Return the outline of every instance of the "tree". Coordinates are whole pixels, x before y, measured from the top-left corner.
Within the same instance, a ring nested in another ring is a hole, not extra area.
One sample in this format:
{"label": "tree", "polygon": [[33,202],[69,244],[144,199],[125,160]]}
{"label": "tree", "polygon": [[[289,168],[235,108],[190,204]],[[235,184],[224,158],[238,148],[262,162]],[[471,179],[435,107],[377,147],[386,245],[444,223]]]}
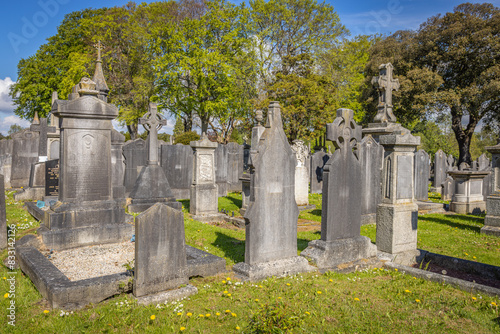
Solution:
{"label": "tree", "polygon": [[453,13],[431,17],[415,32],[399,32],[376,44],[372,50],[372,56],[368,69],[371,75],[376,75],[378,65],[392,61],[401,84],[401,90],[395,93],[395,113],[407,123],[413,123],[431,113],[451,115],[453,131],[459,147],[459,164],[463,162],[470,164],[472,160],[470,150],[472,138],[477,125],[482,118],[498,115],[500,111],[500,24],[500,9],[490,4],[477,4],[465,3],[456,7]]}
{"label": "tree", "polygon": [[176,122],[173,129],[173,133],[174,137],[178,136],[183,133],[185,132],[184,122],[180,116],[178,116],[176,120]]}
{"label": "tree", "polygon": [[319,134],[319,130],[324,128],[324,124],[333,117],[334,103],[332,98],[334,89],[331,79],[321,73],[318,69],[320,55],[334,46],[347,31],[340,23],[338,16],[330,5],[312,0],[271,0],[267,2],[263,0],[255,0],[250,2],[254,27],[258,64],[258,79],[257,84],[259,95],[255,103],[256,108],[265,109],[271,100],[277,99],[281,104],[285,132],[290,141],[299,138],[307,139]]}
{"label": "tree", "polygon": [[24,128],[21,126],[17,124],[12,124],[9,129],[8,132],[8,136],[11,136],[13,134],[23,130]]}
{"label": "tree", "polygon": [[185,17],[178,24],[164,27],[155,31],[152,47],[157,55],[154,63],[157,70],[158,98],[161,105],[171,113],[184,118],[186,132],[191,130],[194,116],[198,117],[201,122],[202,132],[206,132],[209,126],[218,133],[219,141],[227,142],[237,119],[241,117],[250,109],[249,98],[253,89],[251,82],[253,67],[251,40],[248,35],[249,16],[244,6],[236,6],[224,1],[207,1],[197,17]]}

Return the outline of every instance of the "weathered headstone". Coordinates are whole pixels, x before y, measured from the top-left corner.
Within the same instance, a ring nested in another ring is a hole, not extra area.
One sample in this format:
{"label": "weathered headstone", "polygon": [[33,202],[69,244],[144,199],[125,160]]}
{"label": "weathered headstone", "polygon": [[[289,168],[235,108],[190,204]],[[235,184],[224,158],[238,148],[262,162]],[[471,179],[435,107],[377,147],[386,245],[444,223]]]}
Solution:
{"label": "weathered headstone", "polygon": [[124,183],[125,171],[125,167],[123,155],[123,145],[126,137],[113,128],[111,135],[111,157],[112,179],[112,184],[113,198],[118,199],[125,199],[125,188]]}
{"label": "weathered headstone", "polygon": [[137,179],[135,184],[130,193],[131,203],[128,207],[130,212],[143,212],[156,203],[161,202],[180,210],[183,205],[175,199],[166,176],[163,170],[159,165],[158,150],[158,142],[157,131],[164,125],[166,125],[166,120],[161,115],[157,113],[157,105],[154,103],[150,103],[148,112],[139,121],[149,133],[148,138],[148,158],[147,165],[141,171]]}
{"label": "weathered headstone", "polygon": [[453,155],[449,154],[446,159],[447,159],[447,171],[451,171],[456,170],[458,169],[456,165],[455,164],[455,157],[454,159]]}
{"label": "weathered headstone", "polygon": [[5,188],[10,188],[11,186],[10,178],[11,178],[12,157],[13,151],[13,139],[4,139],[0,141],[0,174],[4,175]]}
{"label": "weathered headstone", "polygon": [[310,193],[315,194],[322,193],[323,177],[323,169],[325,165],[330,157],[327,153],[321,150],[314,153],[311,157],[310,164],[311,162],[310,171]]}
{"label": "weathered headstone", "polygon": [[274,275],[278,276],[308,271],[312,269],[305,258],[297,256],[297,220],[299,211],[295,201],[294,181],[296,160],[283,130],[280,107],[278,102],[271,102],[268,111],[267,121],[264,133],[260,137],[258,145],[252,145],[251,159],[254,170],[252,177],[251,200],[244,216],[246,223],[245,262],[236,264],[233,268],[237,275],[246,280],[257,280]]}
{"label": "weathered headstone", "polygon": [[102,92],[97,91],[95,82],[87,78],[83,78],[77,86],[78,97],[72,94],[72,100],[58,100],[54,102],[52,111],[54,115],[60,118],[61,132],[61,142],[59,184],[59,194],[58,201],[45,212],[44,226],[38,230],[42,237],[44,244],[50,249],[64,249],[87,245],[122,241],[130,238],[133,232],[133,226],[127,223],[131,220],[131,216],[126,215],[120,201],[114,200],[112,194],[111,143],[112,120],[118,116],[118,108],[105,102],[98,97]]}
{"label": "weathered headstone", "polygon": [[[49,120],[50,126],[55,128],[55,132],[49,132],[47,135],[47,155],[49,160],[59,159],[60,143],[60,135],[59,120],[53,113],[49,113]],[[52,95],[52,100],[51,105],[58,99],[58,95],[55,90]]]}
{"label": "weathered headstone", "polygon": [[242,177],[244,168],[243,164],[244,160],[243,155],[243,146],[238,144],[234,142],[231,142],[226,145],[227,153],[227,175],[228,191],[233,192],[240,191],[242,186],[240,179]]}
{"label": "weathered headstone", "polygon": [[493,172],[491,173],[492,177],[491,184],[492,182],[491,189],[492,193],[486,197],[486,216],[484,221],[484,225],[481,229],[481,233],[493,235],[500,237],[500,141],[497,145],[493,146],[486,147],[487,151],[492,154],[492,164]]}
{"label": "weathered headstone", "polygon": [[486,170],[489,168],[491,163],[489,158],[483,153],[482,155],[478,157],[478,170],[483,171],[481,170]]}
{"label": "weathered headstone", "polygon": [[428,201],[428,191],[430,171],[429,156],[424,150],[420,149],[415,154],[415,164],[414,162],[415,170],[415,199],[421,201]]}
{"label": "weathered headstone", "polygon": [[198,220],[218,214],[218,184],[216,184],[215,157],[215,152],[218,144],[209,140],[205,133],[199,141],[192,141],[190,144],[194,152],[194,158],[193,181],[190,194],[190,213],[195,216]]}
{"label": "weathered headstone", "polygon": [[433,185],[430,191],[440,193],[441,189],[441,185],[447,177],[447,171],[449,170],[447,164],[447,158],[445,153],[440,149],[435,153],[434,162],[434,176]]}
{"label": "weathered headstone", "polygon": [[191,147],[187,145],[178,144],[176,145],[161,145],[161,151],[162,149],[161,158],[162,160],[161,165],[171,188],[173,196],[177,199],[186,199],[190,198],[190,191],[192,183],[193,167],[193,151]]}
{"label": "weathered headstone", "polygon": [[420,142],[420,137],[415,137],[408,133],[380,136],[380,142],[384,147],[385,153],[384,157],[383,188],[382,202],[377,208],[377,220],[376,243],[378,250],[392,255],[394,261],[407,265],[414,263],[416,257],[418,208],[414,198],[414,153]]}
{"label": "weathered headstone", "polygon": [[483,194],[483,179],[490,173],[486,171],[477,171],[469,170],[464,168],[463,170],[447,172],[453,178],[454,184],[454,193],[450,205],[450,211],[461,214],[479,214],[484,213],[486,206]]}
{"label": "weathered headstone", "polygon": [[377,207],[381,200],[381,194],[382,182],[381,178],[382,174],[384,150],[382,146],[374,140],[374,138],[370,135],[366,135],[358,145],[358,154],[361,165],[361,183],[362,187],[361,196],[361,221],[362,225],[373,223],[376,223],[376,217]]}
{"label": "weathered headstone", "polygon": [[338,265],[376,256],[376,246],[371,244],[370,238],[360,235],[361,221],[361,209],[359,205],[362,198],[362,167],[358,156],[353,152],[361,138],[361,127],[354,122],[353,118],[354,112],[349,109],[338,109],[336,118],[333,123],[327,124],[327,139],[332,141],[336,149],[333,155],[324,168],[323,198],[321,228],[321,240],[312,240],[301,255],[313,260],[320,269],[329,268],[336,268]]}
{"label": "weathered headstone", "polygon": [[250,199],[250,181],[251,181],[249,161],[250,151],[251,146],[245,143],[243,147],[244,147],[243,152],[243,166],[244,170],[240,178],[240,181],[242,186],[241,190],[242,198],[242,204],[240,210],[240,215],[244,215],[248,206]]}
{"label": "weathered headstone", "polygon": [[181,287],[189,282],[187,270],[187,261],[184,228],[184,219],[182,211],[173,208],[162,203],[156,203],[136,218],[135,237],[135,261],[133,291],[134,296],[138,298],[139,303],[143,304],[160,303],[170,300],[182,298],[197,292],[196,288],[190,285]]}
{"label": "weathered headstone", "polygon": [[38,162],[39,138],[38,133],[26,129],[16,133],[11,136],[13,140],[11,178],[11,185],[13,188],[28,187],[32,164]]}
{"label": "weathered headstone", "polygon": [[0,250],[7,248],[7,238],[8,240],[7,234],[6,213],[5,190],[4,181],[4,177],[1,173],[0,176]]}
{"label": "weathered headstone", "polygon": [[218,196],[221,197],[226,196],[228,192],[228,167],[227,163],[228,159],[228,154],[226,145],[218,144],[215,150],[215,172],[216,182],[218,190]]}
{"label": "weathered headstone", "polygon": [[140,138],[135,140],[126,142],[123,147],[123,152],[125,167],[125,175],[124,184],[126,192],[130,192],[134,186],[138,176],[138,167],[146,165],[148,157],[148,149],[146,143],[143,139]]}
{"label": "weathered headstone", "polygon": [[454,187],[455,189],[453,178],[450,176],[448,176],[444,182],[442,184],[441,199],[445,201],[451,201],[452,198],[454,193]]}
{"label": "weathered headstone", "polygon": [[53,126],[48,126],[47,118],[40,118],[38,124],[32,124],[29,129],[34,132],[39,132],[39,146],[38,150],[39,162],[43,162],[47,160],[47,155],[48,133],[55,133],[57,129]]}
{"label": "weathered headstone", "polygon": [[308,169],[306,166],[306,161],[309,155],[309,150],[302,140],[294,140],[291,148],[295,155],[296,160],[295,175],[295,201],[299,207],[306,206],[309,204],[308,196],[309,192],[309,176]]}

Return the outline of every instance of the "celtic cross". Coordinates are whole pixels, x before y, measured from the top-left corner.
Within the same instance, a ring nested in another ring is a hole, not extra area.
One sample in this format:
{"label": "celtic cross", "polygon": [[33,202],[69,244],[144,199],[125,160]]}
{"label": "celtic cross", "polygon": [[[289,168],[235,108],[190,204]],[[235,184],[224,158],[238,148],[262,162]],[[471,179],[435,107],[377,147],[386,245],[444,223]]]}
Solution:
{"label": "celtic cross", "polygon": [[149,133],[148,139],[149,143],[149,154],[148,165],[158,165],[158,130],[160,130],[162,126],[167,124],[167,121],[161,115],[157,113],[157,103],[149,103],[149,111],[141,118],[139,118],[139,124],[142,124]]}
{"label": "celtic cross", "polygon": [[378,112],[374,119],[374,123],[396,122],[396,118],[393,113],[392,96],[392,92],[393,90],[397,91],[400,87],[399,80],[393,78],[393,67],[391,63],[379,65],[379,76],[372,79],[372,84],[378,89],[379,93],[379,97]]}

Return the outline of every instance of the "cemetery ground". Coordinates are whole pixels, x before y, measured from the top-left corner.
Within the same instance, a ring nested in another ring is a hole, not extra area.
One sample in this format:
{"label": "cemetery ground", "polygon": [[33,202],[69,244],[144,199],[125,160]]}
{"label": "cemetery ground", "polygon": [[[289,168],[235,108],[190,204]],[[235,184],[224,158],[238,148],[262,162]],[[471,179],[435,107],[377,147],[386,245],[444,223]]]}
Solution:
{"label": "cemetery ground", "polygon": [[[0,327],[0,332],[18,333],[33,332],[56,333],[104,332],[111,333],[143,332],[174,333],[237,333],[301,332],[305,333],[356,332],[380,333],[385,332],[491,333],[500,331],[500,300],[496,297],[455,288],[449,285],[426,281],[398,271],[381,268],[372,268],[349,274],[328,272],[324,274],[313,273],[281,278],[269,278],[263,281],[250,283],[239,282],[229,270],[236,263],[244,261],[244,247],[245,231],[228,223],[206,224],[192,220],[187,213],[190,201],[182,201],[185,214],[186,243],[226,259],[228,272],[223,275],[191,279],[190,283],[198,288],[199,293],[181,301],[145,307],[137,304],[131,294],[121,294],[96,305],[72,312],[65,312],[57,309],[51,310],[29,279],[19,269],[13,275],[3,265],[0,270],[1,312],[4,323]],[[418,248],[445,255],[500,266],[500,240],[496,237],[480,234],[479,230],[483,223],[483,217],[458,215],[430,214],[419,216]],[[310,195],[310,203],[316,205],[315,209],[301,212],[299,217],[298,240],[298,251],[305,249],[309,241],[320,237],[321,195]],[[34,234],[39,225],[23,208],[23,203],[13,201],[13,192],[7,192],[7,225],[17,225],[16,240],[29,233]],[[241,194],[230,193],[227,197],[219,199],[219,208],[238,215]],[[13,298],[16,303],[16,327],[6,325],[7,306]],[[375,241],[375,225],[363,225],[360,233]],[[16,280],[15,297],[8,296],[10,284],[7,279],[13,276]],[[8,252],[2,251],[2,260]]]}

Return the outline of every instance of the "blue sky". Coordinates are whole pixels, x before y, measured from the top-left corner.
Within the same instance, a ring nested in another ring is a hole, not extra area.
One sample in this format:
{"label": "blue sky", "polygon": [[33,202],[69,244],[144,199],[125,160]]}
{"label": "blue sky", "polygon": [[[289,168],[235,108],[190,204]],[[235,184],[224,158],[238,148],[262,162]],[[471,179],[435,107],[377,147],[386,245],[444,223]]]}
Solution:
{"label": "blue sky", "polygon": [[[4,0],[2,4],[2,10],[0,14],[0,29],[3,33],[0,38],[1,59],[0,64],[0,133],[6,134],[11,124],[29,125],[27,121],[21,120],[11,112],[14,108],[10,99],[7,94],[9,86],[17,79],[17,65],[20,59],[33,55],[41,45],[45,43],[47,38],[56,34],[58,26],[66,14],[78,10],[90,7],[96,8],[103,7],[122,6],[126,4],[127,0],[24,0]],[[428,18],[439,13],[451,12],[455,6],[466,1],[444,0],[357,0],[343,1],[327,0],[326,2],[332,5],[338,14],[342,23],[351,31],[352,35],[381,33],[388,34],[403,29],[415,29]],[[500,7],[500,0],[488,1]],[[168,124],[166,132],[171,133],[172,124]],[[242,2],[236,0],[232,2]]]}

